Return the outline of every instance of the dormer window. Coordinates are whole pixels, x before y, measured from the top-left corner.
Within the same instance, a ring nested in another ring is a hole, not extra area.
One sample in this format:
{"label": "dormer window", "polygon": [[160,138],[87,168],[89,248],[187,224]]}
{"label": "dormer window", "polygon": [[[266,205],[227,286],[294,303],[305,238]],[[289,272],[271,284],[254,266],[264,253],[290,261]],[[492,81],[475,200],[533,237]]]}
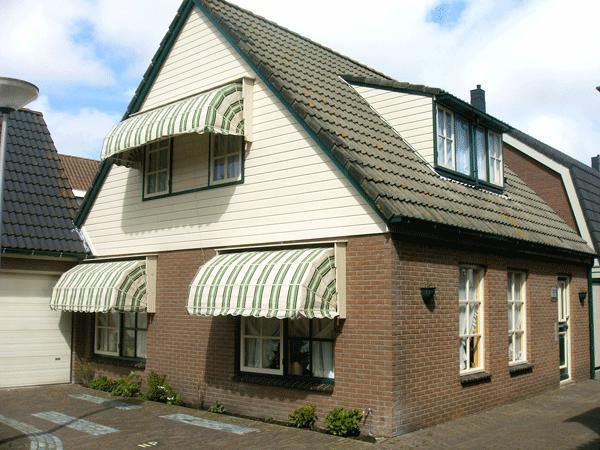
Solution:
{"label": "dormer window", "polygon": [[437,105],[436,124],[437,128],[436,139],[436,167],[442,174],[479,185],[492,185],[492,187],[503,187],[503,168],[501,135],[474,122],[470,121],[448,109]]}

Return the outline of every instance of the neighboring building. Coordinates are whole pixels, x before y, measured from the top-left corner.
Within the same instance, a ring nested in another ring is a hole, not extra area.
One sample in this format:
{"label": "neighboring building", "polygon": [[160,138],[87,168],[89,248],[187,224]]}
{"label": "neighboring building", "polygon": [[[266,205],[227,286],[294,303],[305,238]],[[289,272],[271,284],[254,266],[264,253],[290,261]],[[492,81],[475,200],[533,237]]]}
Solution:
{"label": "neighboring building", "polygon": [[72,188],[73,194],[79,205],[82,203],[87,191],[92,185],[95,176],[100,166],[100,161],[91,159],[74,156],[71,155],[59,154],[66,175]]}
{"label": "neighboring building", "polygon": [[[286,420],[290,410],[307,402],[316,404],[321,418],[334,406],[355,407],[370,411],[363,428],[379,435],[399,434],[558,386],[561,379],[589,379],[588,303],[578,300],[578,293],[587,290],[587,276],[595,251],[520,178],[503,164],[502,137],[509,126],[445,92],[394,81],[373,70],[222,0],[185,0],[125,113],[124,120],[105,139],[102,165],[77,220],[96,257],[65,274],[53,292],[52,308],[75,312],[74,368],[83,357],[108,374],[126,373],[134,368],[165,374],[188,403],[207,405],[219,400],[233,413]],[[570,312],[569,365],[561,368],[555,330],[559,304]]]}
{"label": "neighboring building", "polygon": [[[598,251],[600,247],[600,169],[598,157],[592,158],[592,167],[589,167],[573,158],[514,128],[504,136],[506,163],[530,186],[573,228],[578,231],[584,240]],[[592,365],[596,374],[600,373],[600,266],[596,258],[591,274],[591,280],[593,287],[591,294],[586,301],[593,305],[590,309],[590,320],[593,326]],[[565,320],[562,325],[568,329],[569,323]],[[566,335],[566,333],[561,333],[561,340]]]}
{"label": "neighboring building", "polygon": [[71,378],[71,315],[50,311],[48,307],[52,289],[61,274],[76,264],[86,253],[83,242],[73,224],[77,206],[42,114],[25,109],[10,113],[8,126],[3,216],[0,257],[0,388],[19,386],[69,382]]}

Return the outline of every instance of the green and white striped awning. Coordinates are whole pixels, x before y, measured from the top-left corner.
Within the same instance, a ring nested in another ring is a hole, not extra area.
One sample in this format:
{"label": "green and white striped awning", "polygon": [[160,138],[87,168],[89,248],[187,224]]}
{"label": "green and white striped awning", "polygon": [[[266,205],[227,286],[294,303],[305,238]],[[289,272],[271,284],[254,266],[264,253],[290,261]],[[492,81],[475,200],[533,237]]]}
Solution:
{"label": "green and white striped awning", "polygon": [[330,248],[311,248],[304,249],[269,251],[254,251],[222,254],[213,258],[200,268],[190,286],[187,308],[189,314],[214,316],[225,315],[235,315],[261,317],[292,318],[304,317],[311,318],[332,318],[338,315],[337,306],[336,273],[334,250]]}
{"label": "green and white striped awning", "polygon": [[177,135],[192,133],[210,133],[240,135],[244,135],[242,86],[239,82],[228,85],[151,110],[131,117],[117,124],[104,139],[101,157],[103,160],[148,143]]}
{"label": "green and white striped awning", "polygon": [[146,261],[135,260],[137,261],[123,261],[79,264],[63,274],[53,289],[50,306],[54,310],[85,312],[132,311],[144,311],[146,307]]}

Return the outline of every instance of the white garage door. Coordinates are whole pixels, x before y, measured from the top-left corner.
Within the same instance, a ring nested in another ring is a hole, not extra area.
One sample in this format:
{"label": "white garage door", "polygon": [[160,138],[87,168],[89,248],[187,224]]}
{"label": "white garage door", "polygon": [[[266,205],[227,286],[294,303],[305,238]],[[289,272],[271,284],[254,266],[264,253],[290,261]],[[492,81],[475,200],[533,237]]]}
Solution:
{"label": "white garage door", "polygon": [[22,273],[5,273],[0,273],[0,387],[9,387],[70,382],[70,366],[71,318],[70,313],[50,311],[49,302],[52,289],[59,276]]}

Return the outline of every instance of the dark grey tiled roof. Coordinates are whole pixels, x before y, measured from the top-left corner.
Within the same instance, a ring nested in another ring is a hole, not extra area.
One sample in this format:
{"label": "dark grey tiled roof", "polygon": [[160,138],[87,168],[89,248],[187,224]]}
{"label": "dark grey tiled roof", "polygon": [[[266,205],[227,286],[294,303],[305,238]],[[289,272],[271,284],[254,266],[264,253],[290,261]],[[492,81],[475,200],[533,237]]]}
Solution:
{"label": "dark grey tiled roof", "polygon": [[600,173],[594,169],[548,145],[519,130],[513,129],[509,134],[518,140],[531,147],[553,160],[569,169],[583,212],[589,230],[594,244],[597,251],[600,252]]}
{"label": "dark grey tiled roof", "polygon": [[85,254],[84,245],[74,226],[73,221],[78,208],[42,114],[28,110],[20,110],[10,114],[8,123],[3,220],[1,247],[8,249],[27,251],[58,252],[80,254]]}
{"label": "dark grey tiled roof", "polygon": [[343,170],[367,196],[386,219],[407,218],[442,224],[584,253],[592,252],[585,242],[538,196],[510,170],[506,170],[506,194],[501,196],[442,178],[432,171],[426,164],[341,76],[389,78],[369,68],[256,15],[221,0],[197,0],[196,2],[225,33],[263,78],[268,81],[281,98],[312,133]]}

